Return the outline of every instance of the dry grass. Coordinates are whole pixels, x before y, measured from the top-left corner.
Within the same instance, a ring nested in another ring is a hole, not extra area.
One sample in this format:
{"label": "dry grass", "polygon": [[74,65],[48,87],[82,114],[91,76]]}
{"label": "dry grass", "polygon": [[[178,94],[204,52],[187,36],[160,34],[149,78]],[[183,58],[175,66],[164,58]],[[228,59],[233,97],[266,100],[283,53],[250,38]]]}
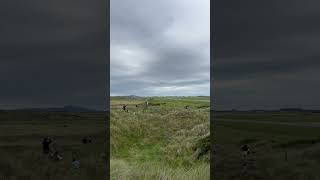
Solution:
{"label": "dry grass", "polygon": [[201,164],[197,166],[194,166],[188,169],[182,168],[178,168],[174,169],[158,164],[138,163],[140,164],[128,164],[128,162],[121,160],[111,159],[111,179],[122,180],[151,180],[149,179],[158,180],[206,180],[210,179],[209,174],[210,168],[209,164]]}

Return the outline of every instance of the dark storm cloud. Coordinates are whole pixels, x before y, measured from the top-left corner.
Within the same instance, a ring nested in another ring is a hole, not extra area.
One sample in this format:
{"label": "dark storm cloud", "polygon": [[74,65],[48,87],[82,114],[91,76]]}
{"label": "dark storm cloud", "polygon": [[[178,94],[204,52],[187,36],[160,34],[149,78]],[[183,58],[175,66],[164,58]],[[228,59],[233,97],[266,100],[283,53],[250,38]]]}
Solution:
{"label": "dark storm cloud", "polygon": [[209,35],[209,0],[194,1],[188,0],[176,0],[156,1],[140,0],[136,1],[124,0],[113,0],[111,3],[111,95],[142,95],[146,96],[159,95],[209,95]]}
{"label": "dark storm cloud", "polygon": [[213,76],[214,80],[214,98],[218,109],[227,109],[236,108],[240,109],[261,108],[297,107],[310,108],[320,108],[320,102],[315,100],[320,98],[318,92],[320,88],[315,77],[319,77],[320,59],[320,24],[317,22],[320,17],[320,2],[314,0],[300,1],[278,1],[274,0],[268,1],[256,1],[252,0],[238,1],[229,0],[225,1],[220,0],[215,2],[214,13],[215,17],[214,44]]}
{"label": "dark storm cloud", "polygon": [[1,101],[0,108],[40,107],[51,106],[62,106],[67,104],[80,105],[93,108],[103,109],[106,103],[107,69],[106,38],[107,32],[106,25],[107,21],[106,5],[104,1],[66,0],[50,1],[32,0],[28,1],[18,0],[8,1],[10,0],[0,1],[1,16],[0,17],[0,56],[1,60],[0,67],[0,80],[1,84],[0,97]]}

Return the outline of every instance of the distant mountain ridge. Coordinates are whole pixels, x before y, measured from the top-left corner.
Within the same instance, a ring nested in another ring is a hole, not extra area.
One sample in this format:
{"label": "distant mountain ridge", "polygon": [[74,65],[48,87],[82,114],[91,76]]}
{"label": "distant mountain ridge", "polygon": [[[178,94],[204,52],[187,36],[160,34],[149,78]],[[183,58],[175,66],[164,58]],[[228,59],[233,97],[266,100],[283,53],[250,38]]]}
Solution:
{"label": "distant mountain ridge", "polygon": [[143,97],[134,95],[128,95],[126,96],[110,96],[111,99],[117,98],[118,99],[143,99],[147,97]]}

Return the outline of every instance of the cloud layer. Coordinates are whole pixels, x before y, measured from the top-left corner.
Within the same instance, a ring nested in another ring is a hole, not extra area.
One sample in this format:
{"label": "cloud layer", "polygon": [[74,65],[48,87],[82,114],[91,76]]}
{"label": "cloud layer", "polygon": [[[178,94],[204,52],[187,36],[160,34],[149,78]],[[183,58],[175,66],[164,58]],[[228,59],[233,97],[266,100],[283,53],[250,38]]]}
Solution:
{"label": "cloud layer", "polygon": [[0,91],[0,108],[42,107],[51,106],[60,106],[68,104],[81,105],[102,110],[106,103],[107,69],[106,48],[107,44],[106,39],[106,10],[104,1],[68,0],[43,1],[39,0],[5,0],[0,2],[0,9],[2,13],[0,20],[1,27],[0,32],[0,82],[1,86]]}
{"label": "cloud layer", "polygon": [[320,97],[319,93],[320,87],[318,77],[320,77],[320,48],[320,24],[317,22],[320,17],[320,2],[313,0],[300,1],[296,0],[286,0],[280,1],[274,0],[266,1],[244,0],[246,1],[226,0],[220,0],[215,3],[214,11],[215,17],[215,32],[213,70],[214,86],[214,98],[217,109],[229,109],[233,108],[242,109],[262,108],[269,109],[284,107],[320,108]]}
{"label": "cloud layer", "polygon": [[210,87],[209,77],[210,53],[210,0],[204,0],[197,1],[187,0],[168,0],[160,1],[138,0],[134,1],[128,0],[111,0],[111,55],[111,77],[110,81],[111,85],[111,95],[127,95],[154,96],[177,95],[209,95]]}

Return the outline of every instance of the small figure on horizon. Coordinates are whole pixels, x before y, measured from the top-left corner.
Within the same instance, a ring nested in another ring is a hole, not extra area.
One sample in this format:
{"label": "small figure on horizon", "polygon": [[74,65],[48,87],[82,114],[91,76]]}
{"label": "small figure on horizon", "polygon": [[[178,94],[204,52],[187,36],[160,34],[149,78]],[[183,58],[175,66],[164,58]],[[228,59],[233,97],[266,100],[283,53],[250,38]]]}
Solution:
{"label": "small figure on horizon", "polygon": [[42,142],[43,149],[43,153],[46,154],[48,154],[50,151],[50,145],[52,142],[51,138],[49,137],[45,137]]}

